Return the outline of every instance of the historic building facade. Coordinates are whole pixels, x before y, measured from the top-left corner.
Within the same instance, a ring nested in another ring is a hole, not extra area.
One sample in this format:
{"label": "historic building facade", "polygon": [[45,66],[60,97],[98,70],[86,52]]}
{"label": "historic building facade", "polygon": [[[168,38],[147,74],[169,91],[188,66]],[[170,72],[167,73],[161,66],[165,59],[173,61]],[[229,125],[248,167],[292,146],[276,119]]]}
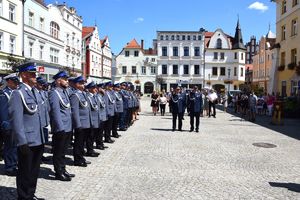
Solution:
{"label": "historic building facade", "polygon": [[243,43],[242,34],[239,22],[239,20],[236,27],[235,37],[232,37],[222,31],[222,29],[218,29],[214,32],[205,32],[205,45],[206,49],[205,56],[205,78],[205,87],[212,88],[216,89],[219,92],[225,89],[230,90],[236,90],[241,88],[239,87],[245,83],[245,59],[246,49]]}
{"label": "historic building facade", "polygon": [[204,79],[204,40],[205,38],[204,33],[204,29],[200,29],[199,31],[157,31],[156,45],[157,49],[157,67],[158,65],[157,75],[160,80],[160,89],[170,90],[178,85],[185,87],[191,87],[195,85],[199,86],[199,88],[203,87]]}
{"label": "historic building facade", "polygon": [[274,49],[274,57],[275,55],[274,67],[276,67],[275,79],[274,84],[273,91],[278,93],[282,96],[289,96],[299,92],[300,84],[300,65],[299,61],[300,55],[300,50],[299,46],[300,42],[299,26],[300,12],[300,4],[299,0],[273,0],[276,4],[276,30],[277,34],[276,43],[277,43]]}
{"label": "historic building facade", "polygon": [[143,41],[141,41],[141,45],[134,39],[128,43],[116,57],[116,76],[115,78],[117,82],[130,82],[134,84],[136,89],[140,90],[143,93],[152,93],[157,87],[156,77],[157,71],[157,55],[155,50],[151,48],[146,50],[144,48]]}
{"label": "historic building facade", "polygon": [[17,0],[0,0],[0,58],[0,76],[2,77],[6,75],[12,68],[8,65],[9,59],[16,60],[23,60],[23,49],[24,51],[23,42],[23,1]]}

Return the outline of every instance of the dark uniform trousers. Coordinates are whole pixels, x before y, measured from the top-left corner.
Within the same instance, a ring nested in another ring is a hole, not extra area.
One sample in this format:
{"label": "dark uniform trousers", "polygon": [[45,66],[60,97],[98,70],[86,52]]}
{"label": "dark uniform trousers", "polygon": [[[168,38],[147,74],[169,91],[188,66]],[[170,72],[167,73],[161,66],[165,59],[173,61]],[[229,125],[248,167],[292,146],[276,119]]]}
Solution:
{"label": "dark uniform trousers", "polygon": [[5,163],[5,170],[7,171],[11,171],[17,168],[17,147],[14,141],[13,142],[13,138],[11,130],[3,130],[2,135],[3,133],[4,141],[3,156]]}
{"label": "dark uniform trousers", "polygon": [[94,139],[96,143],[96,146],[104,146],[103,141],[104,129],[104,125],[106,121],[102,122],[102,120],[99,126],[98,133],[94,133]]}
{"label": "dark uniform trousers", "polygon": [[200,118],[200,112],[190,112],[190,125],[191,129],[194,129],[194,118],[196,118],[196,130],[199,130]]}
{"label": "dark uniform trousers", "polygon": [[133,108],[128,108],[127,119],[127,124],[126,122],[127,126],[128,128],[131,124],[133,112]]}
{"label": "dark uniform trousers", "polygon": [[118,135],[117,130],[120,119],[120,113],[115,113],[114,117],[113,117],[112,132],[112,136],[117,136]]}
{"label": "dark uniform trousers", "polygon": [[108,116],[108,120],[104,123],[104,129],[105,133],[104,138],[105,136],[105,141],[111,140],[111,135],[113,120],[113,116]]}
{"label": "dark uniform trousers", "polygon": [[183,114],[185,113],[177,113],[174,112],[172,113],[173,119],[172,123],[173,121],[173,127],[171,128],[176,129],[176,124],[177,118],[178,116],[178,130],[182,130],[182,124]]}
{"label": "dark uniform trousers", "polygon": [[89,134],[90,130],[90,128],[86,128],[88,129],[75,129],[74,136],[75,136],[74,143],[73,153],[74,159],[74,163],[83,163],[85,162],[84,153],[84,141],[86,140],[86,136]]}
{"label": "dark uniform trousers", "polygon": [[18,164],[18,169],[16,181],[17,183],[17,188],[18,198],[19,200],[32,199],[36,190],[37,183],[37,179],[39,175],[40,163],[43,153],[44,149],[44,145],[34,146],[35,147],[30,147],[26,145],[23,145],[18,147],[17,152],[19,161]]}
{"label": "dark uniform trousers", "polygon": [[216,103],[209,101],[209,116],[211,116],[211,108],[213,108],[213,112],[212,116],[215,116],[216,114],[215,104]]}
{"label": "dark uniform trousers", "polygon": [[125,129],[127,125],[127,121],[128,117],[127,119],[128,115],[127,117],[128,109],[124,109],[122,113],[121,112],[120,117],[119,128],[121,129]]}
{"label": "dark uniform trousers", "polygon": [[4,137],[1,129],[0,131],[0,161],[2,159],[3,155],[3,146],[4,138],[2,137]]}
{"label": "dark uniform trousers", "polygon": [[94,135],[98,133],[99,132],[99,128],[91,128],[88,134],[87,133],[86,141],[86,145],[87,153],[92,153],[94,150],[93,146],[94,142]]}
{"label": "dark uniform trousers", "polygon": [[69,145],[69,141],[71,133],[72,132],[67,133],[63,132],[56,132],[58,133],[53,133],[52,141],[53,147],[53,161],[54,169],[56,173],[61,173],[65,171],[65,156]]}

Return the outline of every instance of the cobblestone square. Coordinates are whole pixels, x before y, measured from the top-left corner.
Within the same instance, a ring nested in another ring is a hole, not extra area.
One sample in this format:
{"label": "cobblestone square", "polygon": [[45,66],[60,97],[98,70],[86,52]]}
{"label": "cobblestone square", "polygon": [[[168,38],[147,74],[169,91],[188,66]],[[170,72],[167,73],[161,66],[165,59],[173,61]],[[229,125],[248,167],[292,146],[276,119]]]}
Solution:
{"label": "cobblestone square", "polygon": [[[62,182],[54,180],[53,167],[51,163],[42,165],[41,175],[38,181],[37,196],[55,200],[65,199],[84,200],[89,199],[126,200],[132,199],[143,200],[164,199],[168,200],[181,199],[283,199],[300,199],[299,187],[300,181],[300,146],[298,140],[267,128],[241,119],[233,115],[218,110],[216,118],[201,118],[200,133],[189,132],[189,117],[185,116],[182,132],[171,132],[171,116],[153,116],[150,111],[150,99],[145,96],[142,102],[142,113],[138,116],[139,120],[126,132],[119,132],[122,136],[113,144],[107,144],[108,148],[97,158],[86,158],[93,163],[85,168],[67,166],[68,170],[77,176],[70,182]],[[15,178],[3,175],[3,161],[1,161],[0,186],[0,199],[16,199]],[[290,131],[296,131],[300,129],[299,121],[287,122],[283,128],[293,127]],[[251,145],[260,142],[275,144],[276,148],[262,148]],[[53,156],[47,152],[46,156]]]}

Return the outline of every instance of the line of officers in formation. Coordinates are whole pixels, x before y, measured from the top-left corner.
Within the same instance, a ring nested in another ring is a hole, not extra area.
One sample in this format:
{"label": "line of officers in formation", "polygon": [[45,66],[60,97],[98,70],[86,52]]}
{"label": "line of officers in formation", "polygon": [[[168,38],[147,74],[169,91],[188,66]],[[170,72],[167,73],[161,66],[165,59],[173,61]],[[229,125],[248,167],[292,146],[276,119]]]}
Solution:
{"label": "line of officers in formation", "polygon": [[115,142],[111,137],[119,138],[118,129],[124,131],[132,124],[132,115],[139,107],[139,100],[136,94],[131,90],[132,85],[125,82],[118,84],[113,84],[109,82],[103,84],[87,83],[82,76],[70,78],[65,71],[60,71],[53,77],[54,81],[52,87],[48,92],[48,83],[41,77],[36,77],[36,67],[35,63],[28,63],[18,67],[18,77],[14,75],[9,75],[4,78],[7,86],[0,93],[0,120],[2,136],[4,136],[4,152],[5,170],[8,175],[16,175],[16,180],[18,199],[43,199],[35,196],[35,194],[41,161],[44,150],[44,144],[48,142],[48,127],[51,126],[53,162],[55,173],[55,179],[63,181],[70,181],[76,175],[69,173],[66,169],[65,158],[66,152],[73,137],[73,154],[75,166],[85,167],[91,163],[84,158],[87,156],[96,157],[100,154],[93,150],[96,142],[96,149],[105,150],[104,142],[109,143]]}

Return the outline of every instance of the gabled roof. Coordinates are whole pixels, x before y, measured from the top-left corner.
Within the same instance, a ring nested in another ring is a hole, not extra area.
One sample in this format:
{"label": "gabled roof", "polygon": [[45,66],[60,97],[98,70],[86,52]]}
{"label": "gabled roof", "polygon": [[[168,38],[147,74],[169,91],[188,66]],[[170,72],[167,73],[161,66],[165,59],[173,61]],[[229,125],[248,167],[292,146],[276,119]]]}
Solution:
{"label": "gabled roof", "polygon": [[88,35],[94,31],[95,29],[95,27],[83,27],[82,30],[82,38],[86,37]]}
{"label": "gabled roof", "polygon": [[123,47],[125,48],[140,49],[141,47],[135,39],[131,40],[128,44],[127,42],[127,46]]}

